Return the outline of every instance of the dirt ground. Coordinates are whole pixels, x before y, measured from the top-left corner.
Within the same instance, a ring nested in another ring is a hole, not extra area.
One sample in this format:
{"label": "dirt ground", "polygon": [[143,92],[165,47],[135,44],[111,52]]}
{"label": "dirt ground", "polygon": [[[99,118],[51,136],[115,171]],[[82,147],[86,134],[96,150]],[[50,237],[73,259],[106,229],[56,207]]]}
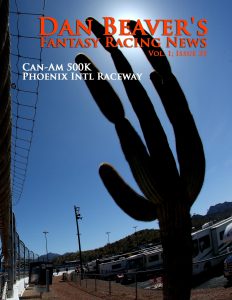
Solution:
{"label": "dirt ground", "polygon": [[[80,282],[62,281],[62,279],[59,275],[59,277],[54,277],[53,283],[50,287],[50,292],[42,294],[42,299],[53,300],[76,300],[74,299],[82,300],[109,299],[113,300],[120,299],[127,300],[136,299],[135,288],[121,285],[113,282],[109,286],[109,282],[103,281],[98,281],[96,285],[94,279],[83,280],[80,287]],[[232,287],[228,288],[220,287],[218,288],[214,288],[196,289],[192,290],[191,300],[232,300]],[[140,288],[138,290],[137,299],[142,300],[149,299],[147,300],[153,299],[162,300],[162,290],[145,290]],[[111,290],[111,295],[108,294]]]}

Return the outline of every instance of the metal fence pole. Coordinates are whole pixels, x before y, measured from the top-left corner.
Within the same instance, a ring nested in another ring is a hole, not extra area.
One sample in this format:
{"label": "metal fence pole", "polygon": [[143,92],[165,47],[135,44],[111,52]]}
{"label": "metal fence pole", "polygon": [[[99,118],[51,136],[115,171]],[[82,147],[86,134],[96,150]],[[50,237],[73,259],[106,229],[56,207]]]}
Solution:
{"label": "metal fence pole", "polygon": [[8,275],[8,293],[9,297],[13,296],[13,292],[14,276],[14,249],[13,232],[13,215],[12,212],[10,217],[9,232],[8,247],[9,259],[7,271]]}
{"label": "metal fence pole", "polygon": [[17,250],[18,248],[17,253],[17,261],[16,259],[17,263],[17,269],[18,273],[17,271],[18,275],[17,274],[18,279],[22,278],[19,276],[21,275],[20,272],[20,261],[21,263],[20,256],[20,243],[19,236],[17,233]]}
{"label": "metal fence pole", "polygon": [[13,248],[13,283],[17,282],[16,281],[16,270],[17,254],[17,246],[16,239],[17,237],[16,226],[15,216],[12,210],[12,215],[13,221],[12,219],[13,233],[13,246],[12,244]]}
{"label": "metal fence pole", "polygon": [[97,290],[97,283],[96,274],[95,277],[95,293]]}
{"label": "metal fence pole", "polygon": [[23,262],[23,268],[24,276],[25,278],[26,270],[26,266],[25,262],[26,258],[26,251],[24,243],[23,246],[23,255],[24,253]]}
{"label": "metal fence pole", "polygon": [[135,273],[135,299],[137,300],[138,298],[138,294],[137,287],[138,289],[137,284],[137,273]]}
{"label": "metal fence pole", "polygon": [[82,284],[82,279],[81,281],[82,277],[82,273],[78,274],[80,275],[80,287]]}
{"label": "metal fence pole", "polygon": [[109,295],[111,295],[111,279],[109,279]]}
{"label": "metal fence pole", "polygon": [[49,292],[49,271],[50,270],[46,269],[46,292]]}

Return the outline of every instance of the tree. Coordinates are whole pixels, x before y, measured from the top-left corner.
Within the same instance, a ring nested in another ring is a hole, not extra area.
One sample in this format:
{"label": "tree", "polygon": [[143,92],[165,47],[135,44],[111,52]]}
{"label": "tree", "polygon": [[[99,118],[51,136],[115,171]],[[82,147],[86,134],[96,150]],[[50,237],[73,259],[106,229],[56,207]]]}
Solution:
{"label": "tree", "polygon": [[[152,82],[159,95],[168,117],[173,127],[176,143],[176,150],[179,167],[178,168],[164,131],[146,91],[138,80],[122,80],[129,99],[140,123],[146,144],[142,142],[141,138],[126,118],[123,107],[119,98],[107,80],[96,80],[99,71],[89,58],[82,54],[76,57],[76,63],[88,63],[95,80],[86,80],[87,86],[100,109],[106,118],[114,124],[123,152],[135,179],[143,195],[139,195],[126,183],[112,166],[106,163],[100,166],[99,173],[106,188],[118,205],[132,218],[143,221],[159,220],[160,232],[164,258],[164,287],[163,291],[164,299],[186,300],[190,298],[192,270],[192,249],[190,209],[201,189],[203,183],[205,170],[205,161],[203,147],[196,127],[185,97],[179,84],[172,72],[168,61],[163,51],[157,44],[155,49],[159,52],[159,56],[150,56],[152,47],[141,47],[148,60],[154,69],[150,76]],[[116,45],[117,41],[113,40],[114,46],[106,47],[106,40],[109,36],[105,35],[104,27],[92,18],[92,30],[106,50],[110,52],[118,73],[132,74],[133,70],[128,62]],[[138,30],[134,30],[136,25],[135,21],[130,21],[128,25],[140,45],[152,38],[148,33],[144,35]]]}

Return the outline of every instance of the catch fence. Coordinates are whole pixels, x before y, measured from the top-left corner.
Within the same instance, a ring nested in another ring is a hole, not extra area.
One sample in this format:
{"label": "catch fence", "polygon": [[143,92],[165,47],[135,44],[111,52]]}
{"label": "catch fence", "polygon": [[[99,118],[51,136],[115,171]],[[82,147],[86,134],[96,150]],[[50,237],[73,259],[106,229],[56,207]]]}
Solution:
{"label": "catch fence", "polygon": [[15,223],[15,219],[13,214],[12,222],[12,226],[13,230],[12,235],[12,242],[11,247],[12,247],[9,251],[12,253],[11,258],[11,266],[6,265],[7,261],[6,262],[3,255],[1,259],[0,274],[0,285],[1,299],[7,296],[12,296],[13,290],[13,286],[19,279],[25,278],[29,276],[29,267],[30,263],[39,260],[39,256],[29,249],[20,238],[20,237],[16,230]]}
{"label": "catch fence", "polygon": [[18,280],[28,276],[29,266],[30,262],[38,260],[38,255],[29,250],[21,240],[15,228],[15,221],[13,213],[13,205],[18,204],[21,198],[26,178],[36,116],[37,105],[39,94],[39,82],[29,86],[22,80],[22,63],[27,62],[31,63],[34,62],[41,63],[42,54],[42,50],[39,45],[38,33],[35,30],[36,26],[31,25],[38,21],[38,17],[43,15],[45,4],[45,0],[35,1],[5,0],[7,1],[0,1],[0,94],[1,101],[0,112],[0,160],[1,165],[0,172],[0,224],[1,246],[0,275],[0,290],[2,299],[8,296],[12,296],[14,283]]}

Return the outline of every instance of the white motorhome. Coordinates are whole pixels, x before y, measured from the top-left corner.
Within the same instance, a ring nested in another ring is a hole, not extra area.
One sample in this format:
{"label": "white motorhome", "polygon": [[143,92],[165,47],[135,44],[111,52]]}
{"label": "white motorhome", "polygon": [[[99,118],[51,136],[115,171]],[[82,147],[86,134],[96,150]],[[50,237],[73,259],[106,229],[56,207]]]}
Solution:
{"label": "white motorhome", "polygon": [[116,260],[108,261],[110,262],[101,263],[99,266],[99,274],[104,275],[102,276],[107,276],[113,274],[117,274],[124,271],[126,266],[126,261],[127,261],[125,257],[123,257],[121,258]]}
{"label": "white motorhome", "polygon": [[192,233],[193,247],[193,275],[196,275],[202,272],[207,272],[213,267],[217,265],[225,259],[219,256],[227,253],[228,243],[224,243],[224,231],[228,224],[232,223],[232,217],[231,217],[214,224],[211,221],[203,225],[201,230],[195,231],[197,232]]}
{"label": "white motorhome", "polygon": [[97,260],[92,260],[94,261],[91,261],[86,264],[86,268],[88,273],[92,273],[96,274],[97,272]]}
{"label": "white motorhome", "polygon": [[163,247],[159,246],[153,249],[149,250],[150,251],[146,250],[145,251],[135,255],[128,257],[127,260],[126,269],[128,273],[133,272],[158,268],[162,266],[163,261],[162,248]]}

